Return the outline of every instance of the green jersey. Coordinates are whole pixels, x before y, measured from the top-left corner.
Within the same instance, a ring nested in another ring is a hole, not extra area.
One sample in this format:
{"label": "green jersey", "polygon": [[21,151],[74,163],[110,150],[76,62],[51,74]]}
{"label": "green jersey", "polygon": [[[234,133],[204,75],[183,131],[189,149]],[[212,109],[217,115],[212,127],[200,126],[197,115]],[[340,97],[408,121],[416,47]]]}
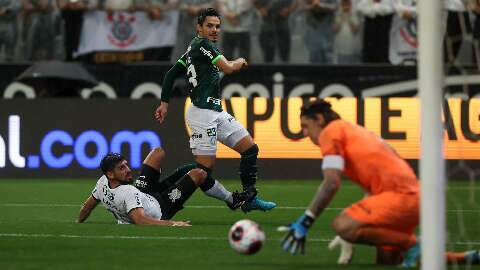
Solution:
{"label": "green jersey", "polygon": [[220,87],[220,71],[215,64],[220,58],[222,56],[220,52],[211,41],[206,38],[196,37],[191,41],[186,53],[177,61],[186,67],[190,90],[190,97],[193,104],[198,107],[204,109],[208,109],[218,111],[222,111]]}

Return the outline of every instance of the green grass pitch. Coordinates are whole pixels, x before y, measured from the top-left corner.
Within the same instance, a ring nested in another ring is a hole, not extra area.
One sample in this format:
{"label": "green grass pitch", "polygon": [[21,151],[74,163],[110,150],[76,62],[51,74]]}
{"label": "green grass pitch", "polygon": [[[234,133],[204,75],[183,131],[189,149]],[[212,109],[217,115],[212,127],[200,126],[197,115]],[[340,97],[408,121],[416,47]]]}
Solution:
{"label": "green grass pitch", "polygon": [[[352,264],[347,266],[336,266],[338,251],[328,251],[327,244],[334,235],[330,225],[332,218],[346,206],[362,197],[362,192],[354,185],[345,180],[336,197],[327,210],[318,219],[308,234],[306,255],[292,256],[282,251],[279,242],[283,234],[276,231],[276,227],[291,222],[302,213],[317,189],[319,181],[280,181],[266,180],[259,183],[260,194],[264,198],[276,201],[279,207],[268,213],[258,212],[245,214],[240,211],[232,212],[221,203],[198,192],[187,202],[185,209],[175,216],[176,220],[190,220],[194,226],[189,228],[117,225],[112,216],[100,204],[85,224],[74,224],[81,204],[93,188],[95,180],[81,180],[60,179],[56,180],[0,180],[0,269],[167,269],[240,269],[244,270],[295,269],[399,269],[395,267],[374,266],[374,249],[366,246],[356,246]],[[480,204],[475,202],[480,190],[464,181],[450,181],[447,194],[448,249],[457,251],[480,248]],[[236,220],[248,218],[259,223],[266,232],[267,239],[261,251],[253,256],[238,255],[229,246],[226,233]],[[239,181],[224,181],[227,187],[234,189],[239,188]],[[462,267],[454,266],[449,269],[480,269],[480,267]]]}

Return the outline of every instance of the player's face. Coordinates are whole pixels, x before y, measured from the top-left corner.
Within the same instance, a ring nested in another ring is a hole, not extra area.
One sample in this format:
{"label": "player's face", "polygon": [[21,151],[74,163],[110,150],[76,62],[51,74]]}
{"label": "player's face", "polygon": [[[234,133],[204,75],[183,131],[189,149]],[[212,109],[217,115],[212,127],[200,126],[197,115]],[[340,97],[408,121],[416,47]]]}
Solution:
{"label": "player's face", "polygon": [[204,38],[208,38],[210,41],[215,42],[218,40],[220,32],[220,20],[218,17],[214,16],[207,16],[202,26],[197,24],[197,30],[200,36]]}
{"label": "player's face", "polygon": [[318,138],[324,126],[323,118],[321,115],[317,115],[318,119],[313,119],[309,117],[302,116],[301,119],[301,125],[302,131],[304,136],[308,136],[315,145],[318,145]]}
{"label": "player's face", "polygon": [[128,163],[126,160],[124,160],[117,164],[117,165],[113,170],[113,178],[120,182],[124,183],[128,183],[132,182],[133,178],[131,169],[129,168]]}

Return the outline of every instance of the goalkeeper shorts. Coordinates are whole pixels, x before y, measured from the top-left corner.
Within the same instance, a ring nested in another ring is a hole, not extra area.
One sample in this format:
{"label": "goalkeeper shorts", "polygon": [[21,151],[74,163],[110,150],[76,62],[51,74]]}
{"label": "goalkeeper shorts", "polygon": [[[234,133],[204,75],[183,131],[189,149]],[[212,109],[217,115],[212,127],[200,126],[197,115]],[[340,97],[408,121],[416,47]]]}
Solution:
{"label": "goalkeeper shorts", "polygon": [[355,220],[362,223],[403,232],[408,233],[414,233],[415,230],[419,223],[419,208],[420,198],[419,193],[409,193],[409,194],[390,192],[384,192],[367,197],[353,204],[349,207],[345,209],[344,214],[345,213]]}

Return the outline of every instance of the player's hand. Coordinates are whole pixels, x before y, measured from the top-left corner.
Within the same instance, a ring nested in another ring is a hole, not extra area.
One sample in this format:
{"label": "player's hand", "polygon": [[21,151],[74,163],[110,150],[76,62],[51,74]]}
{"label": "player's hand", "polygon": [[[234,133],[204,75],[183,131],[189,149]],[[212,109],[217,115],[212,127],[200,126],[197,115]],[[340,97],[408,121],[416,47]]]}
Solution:
{"label": "player's hand", "polygon": [[156,110],[154,114],[155,119],[160,123],[163,123],[166,117],[168,109],[168,103],[162,101],[161,103]]}
{"label": "player's hand", "polygon": [[329,243],[328,247],[330,251],[338,247],[340,247],[341,250],[340,255],[337,261],[338,264],[349,264],[352,259],[353,255],[353,245],[348,242],[344,240],[339,236],[337,236]]}
{"label": "player's hand", "polygon": [[241,68],[245,68],[248,67],[248,63],[246,59],[242,58],[239,58],[238,60],[241,64]]}
{"label": "player's hand", "polygon": [[286,226],[282,226],[278,228],[278,231],[286,231],[287,235],[282,239],[281,244],[283,250],[289,252],[294,255],[300,250],[300,253],[303,254],[305,253],[305,247],[306,235],[314,220],[314,218],[304,213],[299,219],[293,223],[289,224]]}
{"label": "player's hand", "polygon": [[171,225],[170,226],[188,227],[192,226],[190,222],[191,221],[171,221]]}

